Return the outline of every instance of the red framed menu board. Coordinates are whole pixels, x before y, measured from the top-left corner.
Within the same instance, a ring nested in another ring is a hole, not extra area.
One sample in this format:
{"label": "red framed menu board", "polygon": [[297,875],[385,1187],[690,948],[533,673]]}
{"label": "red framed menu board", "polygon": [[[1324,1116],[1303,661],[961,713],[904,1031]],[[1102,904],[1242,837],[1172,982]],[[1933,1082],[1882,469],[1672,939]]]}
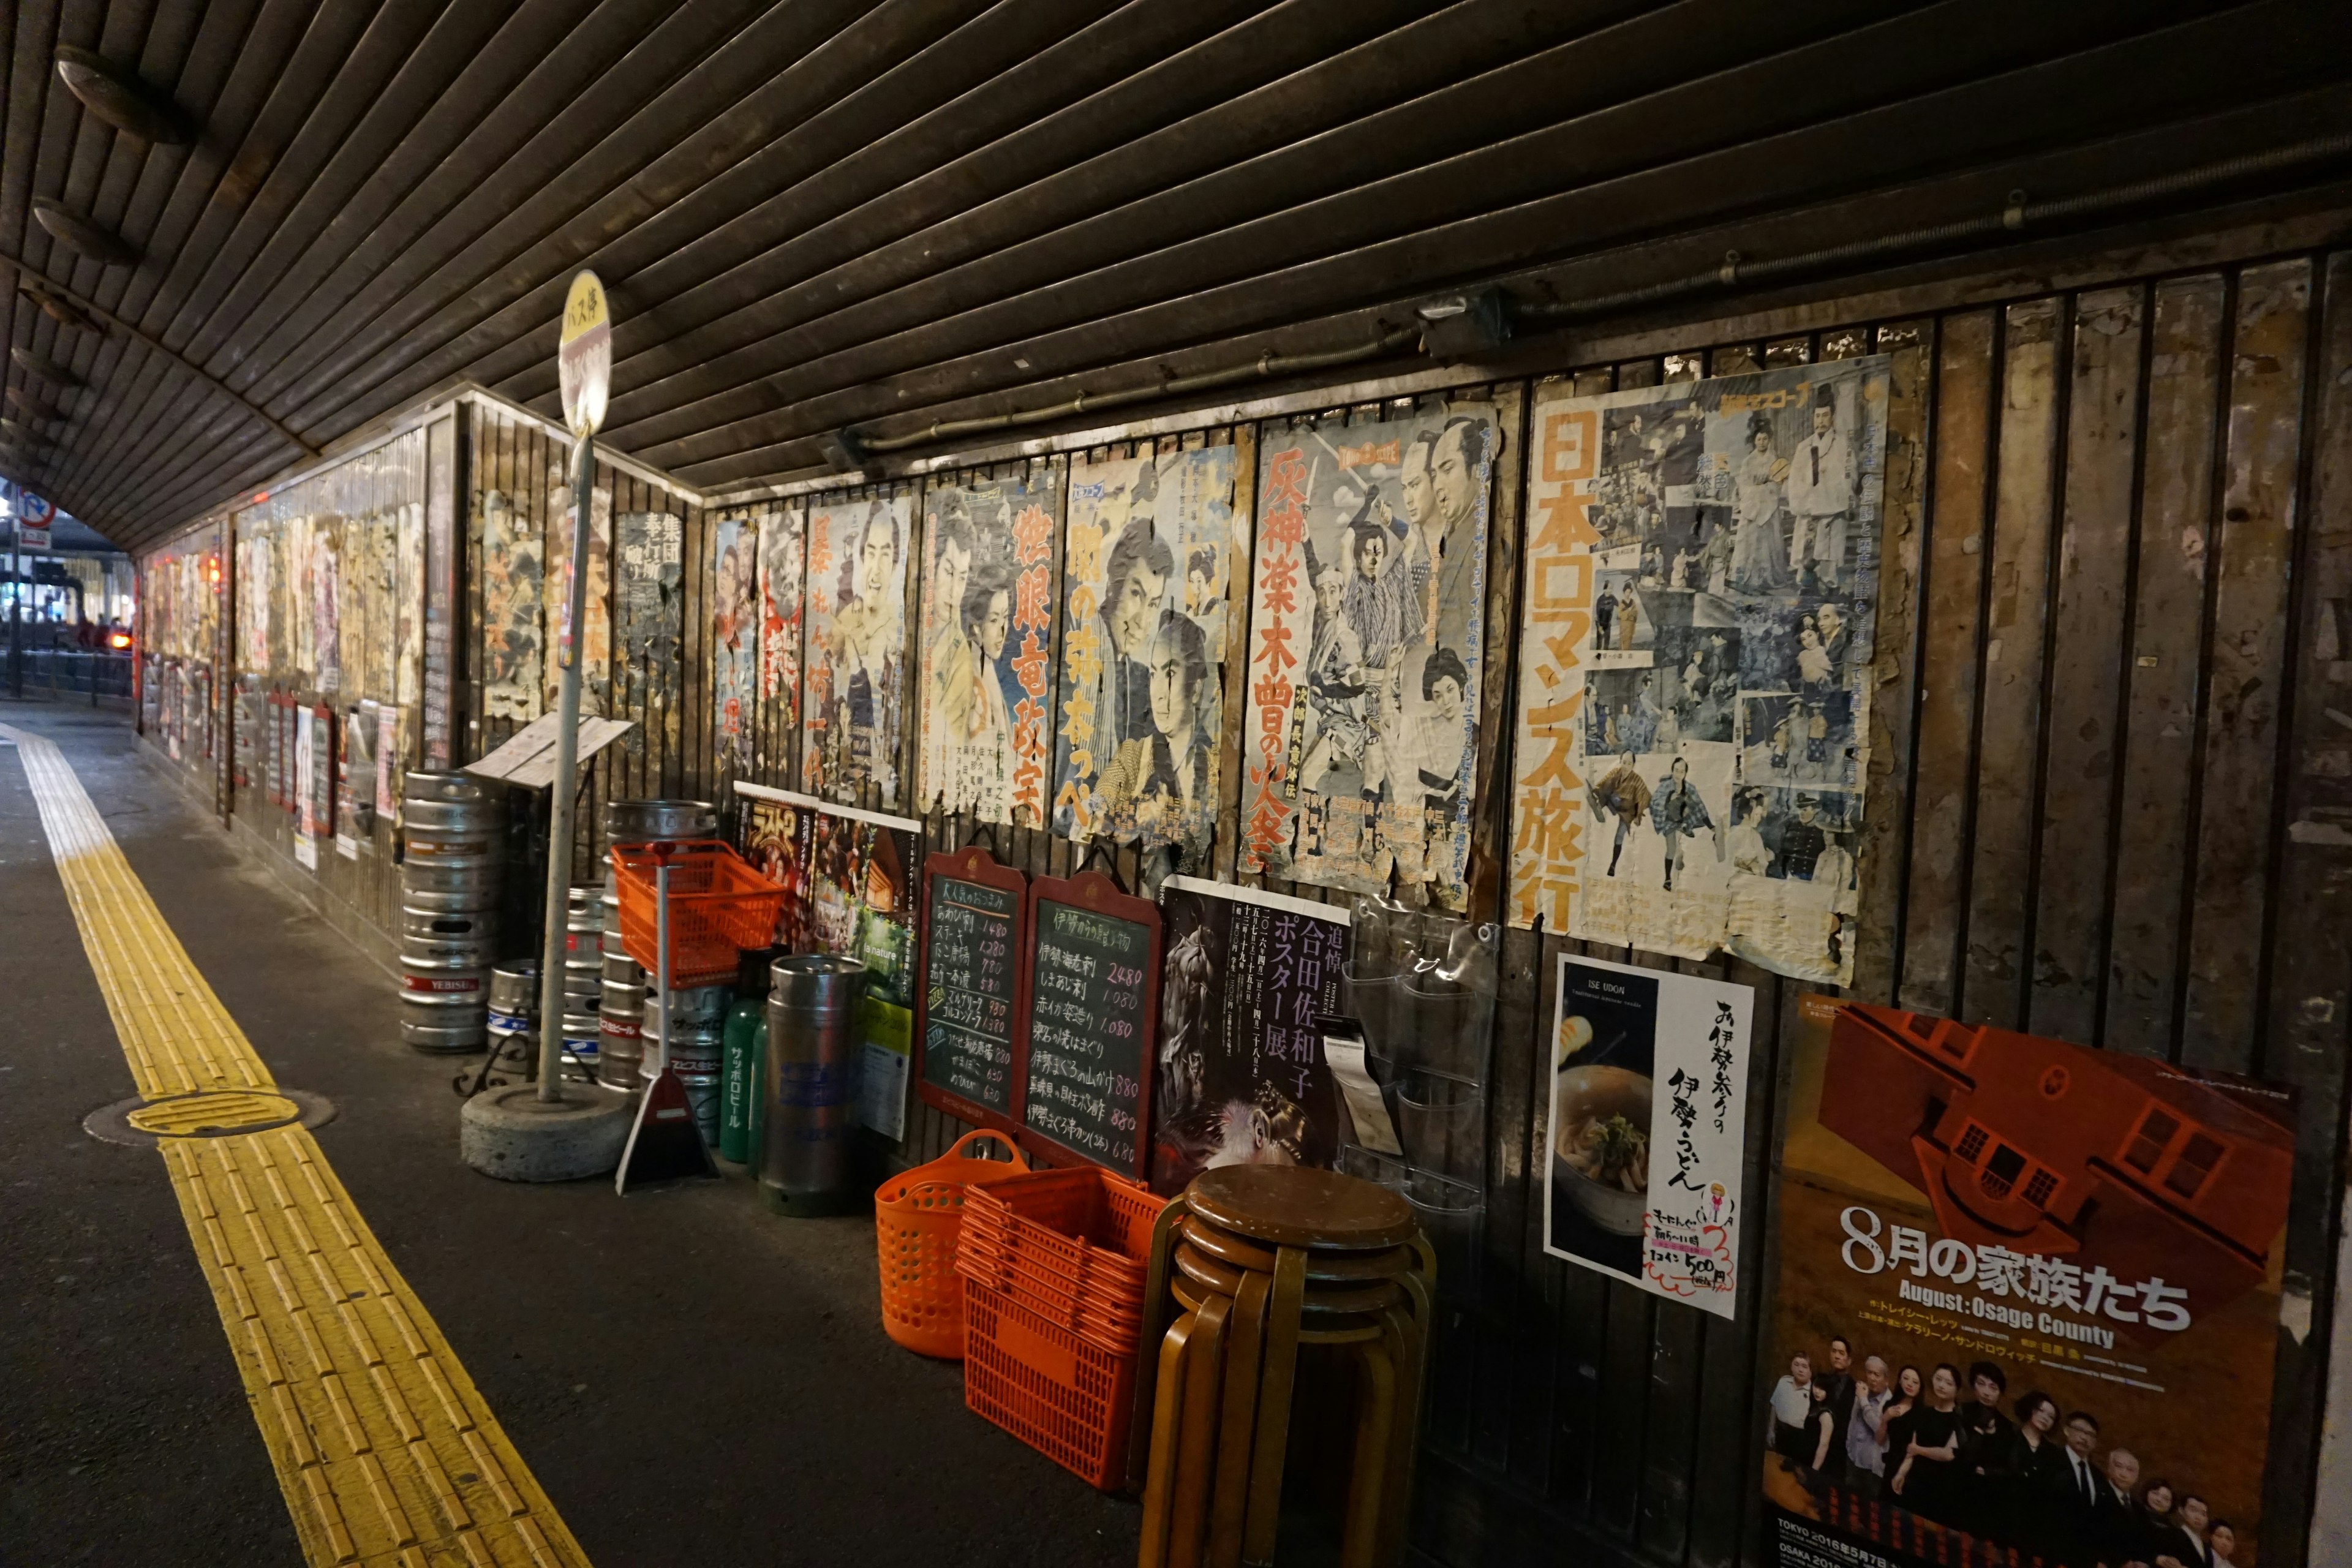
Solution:
{"label": "red framed menu board", "polygon": [[1038,878],[1028,891],[1028,936],[1020,970],[1022,997],[1015,1058],[1023,1088],[1017,1136],[1024,1149],[1056,1165],[1089,1163],[1140,1180],[1149,1176],[1150,1072],[1160,975],[1161,925],[1159,909],[1150,900],[1122,893],[1108,877],[1088,870],[1068,879]]}
{"label": "red framed menu board", "polygon": [[1029,907],[1027,874],[999,864],[985,850],[970,847],[930,854],[924,863],[915,1029],[917,1089],[924,1102],[961,1120],[1019,1135],[1023,1081],[1015,1049],[1022,1007],[1020,955],[1024,952]]}

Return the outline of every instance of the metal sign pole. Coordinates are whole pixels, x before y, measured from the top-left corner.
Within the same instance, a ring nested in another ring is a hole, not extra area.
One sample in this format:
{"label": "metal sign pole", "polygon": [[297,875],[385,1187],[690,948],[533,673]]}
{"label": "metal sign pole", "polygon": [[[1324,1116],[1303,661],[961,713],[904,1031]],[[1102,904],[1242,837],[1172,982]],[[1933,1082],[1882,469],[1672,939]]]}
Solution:
{"label": "metal sign pole", "polygon": [[541,973],[541,1032],[538,1092],[541,1101],[560,1099],[561,1045],[562,1035],[568,904],[578,775],[577,745],[582,679],[576,633],[583,625],[593,502],[593,438],[583,435],[575,443],[572,462],[574,506],[565,619],[559,641],[559,712],[551,803]]}

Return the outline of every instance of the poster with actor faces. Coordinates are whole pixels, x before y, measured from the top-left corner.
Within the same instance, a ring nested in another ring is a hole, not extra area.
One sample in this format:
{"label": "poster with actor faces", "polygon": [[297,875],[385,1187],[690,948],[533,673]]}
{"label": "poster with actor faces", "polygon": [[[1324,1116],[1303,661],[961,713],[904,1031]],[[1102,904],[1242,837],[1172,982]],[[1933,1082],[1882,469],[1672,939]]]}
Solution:
{"label": "poster with actor faces", "polygon": [[711,602],[712,649],[716,691],[716,738],[720,760],[739,770],[751,765],[760,634],[756,597],[758,525],[743,519],[724,519],[714,530],[715,560]]}
{"label": "poster with actor faces", "polygon": [[1065,559],[1065,608],[1053,825],[1056,835],[1080,840],[1099,836],[1150,847],[1173,843],[1198,850],[1210,841],[1220,795],[1219,760],[1230,585],[1244,552],[1235,531],[1234,447],[1216,447],[1080,465],[1071,469]]}
{"label": "poster with actor faces", "polygon": [[1026,826],[1043,825],[1051,709],[1052,570],[1061,504],[1059,474],[1042,471],[1028,478],[929,489],[926,493],[919,684],[920,705],[920,809],[974,814],[984,822]]}
{"label": "poster with actor faces", "polygon": [[2282,1251],[2294,1153],[2292,1090],[2131,1055],[1818,995],[1801,998],[1779,1203],[1777,1282],[1763,1340],[1770,1381],[1755,1417],[1768,1442],[1761,1474],[1768,1546],[1785,1565],[2039,1563],[2045,1568],[2252,1568],[2258,1537],[2283,1280]]}
{"label": "poster with actor faces", "polygon": [[1258,534],[1247,657],[1250,712],[1244,730],[1241,868],[1363,893],[1388,891],[1391,876],[1448,909],[1464,902],[1474,804],[1489,496],[1497,437],[1489,405],[1434,405],[1402,420],[1268,431],[1262,441]]}
{"label": "poster with actor faces", "polygon": [[825,800],[896,809],[900,787],[898,763],[908,679],[906,584],[912,530],[911,496],[838,498],[812,503],[808,511],[801,788]]}
{"label": "poster with actor faces", "polygon": [[1511,921],[1580,938],[1696,959],[1723,948],[1781,973],[1840,985],[1852,981],[1877,582],[1889,362],[1877,356],[1580,398],[1559,384],[1536,395],[1513,823]]}

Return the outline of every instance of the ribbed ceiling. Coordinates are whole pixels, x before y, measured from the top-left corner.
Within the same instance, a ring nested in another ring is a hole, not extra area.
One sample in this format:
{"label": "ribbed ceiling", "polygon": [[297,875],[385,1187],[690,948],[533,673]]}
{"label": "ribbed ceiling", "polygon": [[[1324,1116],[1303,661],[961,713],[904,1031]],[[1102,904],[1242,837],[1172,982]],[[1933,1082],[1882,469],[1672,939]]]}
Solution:
{"label": "ribbed ceiling", "polygon": [[[2031,176],[2080,184],[2144,177],[2352,124],[2334,0],[2218,6],[2168,0],[706,0],[668,7],[577,0],[124,0],[111,4],[19,0],[0,11],[6,41],[0,252],[49,303],[13,286],[5,301],[12,400],[0,465],[133,548],[384,415],[464,379],[555,413],[554,325],[570,273],[593,265],[610,289],[617,321],[610,442],[706,489],[819,469],[824,434],[852,425],[879,435],[1377,338],[1429,289],[1505,274],[1521,299],[1639,287],[1665,262],[1720,253],[1725,226],[1817,205],[1823,244]],[[94,55],[194,140],[154,143],[108,123],[60,80],[60,49]],[[35,373],[45,360],[84,384],[64,389]]]}

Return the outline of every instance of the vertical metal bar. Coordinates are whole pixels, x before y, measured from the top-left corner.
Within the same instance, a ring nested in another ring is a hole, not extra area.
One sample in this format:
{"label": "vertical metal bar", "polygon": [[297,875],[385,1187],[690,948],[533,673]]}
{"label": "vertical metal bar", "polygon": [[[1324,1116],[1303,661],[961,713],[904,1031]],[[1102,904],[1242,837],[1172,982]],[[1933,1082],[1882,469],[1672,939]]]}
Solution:
{"label": "vertical metal bar", "polygon": [[581,696],[581,670],[577,649],[583,624],[593,495],[593,455],[592,440],[582,437],[573,447],[574,510],[566,617],[558,649],[561,667],[556,758],[552,789],[541,965],[541,1005],[538,1099],[544,1103],[561,1099],[560,1070],[564,992],[565,943],[578,770],[577,739]]}

